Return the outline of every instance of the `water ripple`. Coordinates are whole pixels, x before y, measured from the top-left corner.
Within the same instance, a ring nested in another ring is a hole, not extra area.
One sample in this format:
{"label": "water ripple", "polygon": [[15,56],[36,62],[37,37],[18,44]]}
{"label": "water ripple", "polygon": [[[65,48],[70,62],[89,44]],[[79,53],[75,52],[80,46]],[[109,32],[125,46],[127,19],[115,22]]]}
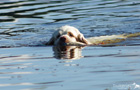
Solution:
{"label": "water ripple", "polygon": [[[87,37],[93,36],[108,35],[117,34],[128,33],[139,32],[139,14],[140,10],[137,8],[140,8],[140,2],[136,0],[133,1],[129,0],[125,1],[121,0],[114,1],[102,0],[85,0],[87,1],[80,0],[72,1],[74,0],[69,1],[57,0],[47,0],[49,1],[41,0],[32,0],[34,1],[26,0],[21,0],[13,1],[5,0],[7,1],[2,1],[0,4],[0,23],[1,21],[0,27],[1,31],[0,32],[0,38],[1,38],[0,42],[3,42],[3,46],[9,47],[14,45],[10,42],[16,42],[17,38],[22,46],[27,37],[29,40],[32,39],[31,41],[28,42],[32,43],[36,38],[33,37],[38,37],[37,45],[40,41],[47,41],[53,32],[55,30],[59,27],[66,24],[72,25],[78,27],[83,34]],[[14,43],[15,46],[20,46],[15,43]],[[24,45],[28,46],[29,43],[24,44]],[[12,44],[7,46],[7,43]],[[27,34],[26,36],[24,35]],[[45,38],[43,37],[46,36]]]}

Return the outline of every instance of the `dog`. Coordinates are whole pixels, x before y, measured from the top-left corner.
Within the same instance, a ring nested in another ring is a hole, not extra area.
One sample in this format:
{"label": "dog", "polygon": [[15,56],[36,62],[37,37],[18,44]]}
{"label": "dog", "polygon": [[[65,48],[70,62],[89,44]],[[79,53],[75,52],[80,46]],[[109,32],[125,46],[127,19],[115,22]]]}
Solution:
{"label": "dog", "polygon": [[81,32],[80,34],[80,32],[77,28],[70,26],[66,25],[64,26],[63,26],[53,33],[52,37],[51,38],[46,44],[47,45],[59,45],[60,47],[60,45],[64,46],[65,45],[73,45],[71,44],[75,45],[73,44],[78,45],[89,45],[90,43],[84,36]]}
{"label": "dog", "polygon": [[140,36],[140,32],[131,34],[112,35],[108,36],[103,36],[95,37],[85,38],[83,34],[76,28],[72,26],[65,25],[65,26],[60,27],[58,30],[53,33],[51,38],[50,39],[46,44],[47,45],[53,45],[54,57],[58,59],[73,59],[71,60],[80,59],[82,57],[83,57],[81,53],[81,50],[86,46],[92,45],[105,46],[117,46],[117,44],[113,44],[113,43],[117,43],[125,40],[130,37],[133,37]]}
{"label": "dog", "polygon": [[106,45],[114,43],[117,43],[125,40],[129,37],[133,37],[140,36],[140,32],[131,34],[114,35],[109,36],[105,36],[95,37],[85,38],[83,34],[76,28],[72,26],[66,25],[61,27],[56,31],[54,32],[51,38],[46,44],[47,45],[63,46],[72,45],[76,45],[80,46],[81,44],[82,46],[89,45]]}

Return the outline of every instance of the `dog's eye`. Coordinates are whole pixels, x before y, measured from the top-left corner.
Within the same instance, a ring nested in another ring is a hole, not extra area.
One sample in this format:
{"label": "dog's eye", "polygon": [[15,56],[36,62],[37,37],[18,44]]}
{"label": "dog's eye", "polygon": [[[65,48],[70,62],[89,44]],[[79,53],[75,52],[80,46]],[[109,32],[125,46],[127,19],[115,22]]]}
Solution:
{"label": "dog's eye", "polygon": [[57,37],[58,39],[60,36],[60,34],[58,34]]}
{"label": "dog's eye", "polygon": [[72,33],[68,32],[68,34],[70,37],[74,37],[74,35]]}

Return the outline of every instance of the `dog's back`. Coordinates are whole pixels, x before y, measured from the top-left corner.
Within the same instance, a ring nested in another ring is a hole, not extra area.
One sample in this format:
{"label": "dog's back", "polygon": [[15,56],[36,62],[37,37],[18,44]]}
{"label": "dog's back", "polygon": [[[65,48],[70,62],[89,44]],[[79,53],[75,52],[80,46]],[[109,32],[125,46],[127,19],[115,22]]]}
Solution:
{"label": "dog's back", "polygon": [[94,45],[102,45],[105,44],[103,45],[107,44],[111,44],[120,42],[126,40],[128,38],[140,36],[140,32],[137,33],[129,34],[116,35],[106,36],[95,37],[87,38],[88,41]]}

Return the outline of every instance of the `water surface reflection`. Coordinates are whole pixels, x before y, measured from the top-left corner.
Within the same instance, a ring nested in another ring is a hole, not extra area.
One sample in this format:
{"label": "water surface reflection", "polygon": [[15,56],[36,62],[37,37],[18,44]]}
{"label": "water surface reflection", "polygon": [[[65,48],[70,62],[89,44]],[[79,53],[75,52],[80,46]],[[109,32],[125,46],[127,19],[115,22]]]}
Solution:
{"label": "water surface reflection", "polygon": [[54,57],[58,59],[80,59],[82,56],[81,49],[84,47],[78,46],[54,46],[53,49],[54,53]]}
{"label": "water surface reflection", "polygon": [[[50,39],[51,36],[54,31],[61,26],[66,25],[71,25],[79,29],[81,33],[83,33],[85,37],[91,37],[105,35],[114,35],[126,33],[131,33],[140,32],[140,0],[0,0],[0,48],[0,68],[0,89],[3,90],[112,90],[125,89],[120,86],[124,86],[126,90],[130,89],[135,90],[129,87],[140,85],[140,45],[140,37],[137,37],[127,40],[121,44],[126,45],[134,45],[132,46],[104,47],[85,47],[83,50],[83,47],[78,47],[74,46],[70,47],[53,47],[53,52],[51,47],[43,47],[42,43]],[[72,62],[71,59],[76,60]],[[12,47],[10,48],[4,48],[6,47]],[[140,89],[139,87],[134,89]],[[35,46],[37,47],[30,47]]]}
{"label": "water surface reflection", "polygon": [[95,36],[108,35],[127,33],[130,33],[139,32],[140,21],[139,16],[140,10],[137,8],[140,8],[140,2],[136,0],[125,0],[127,1],[121,0],[116,1],[104,0],[75,0],[67,0],[69,1],[63,0],[10,0],[2,0],[0,3],[0,30],[0,46],[4,46],[8,47],[13,46],[23,46],[38,45],[40,42],[49,40],[50,37],[53,32],[59,27],[68,24],[66,25],[71,25],[76,27],[77,28],[87,37]]}

